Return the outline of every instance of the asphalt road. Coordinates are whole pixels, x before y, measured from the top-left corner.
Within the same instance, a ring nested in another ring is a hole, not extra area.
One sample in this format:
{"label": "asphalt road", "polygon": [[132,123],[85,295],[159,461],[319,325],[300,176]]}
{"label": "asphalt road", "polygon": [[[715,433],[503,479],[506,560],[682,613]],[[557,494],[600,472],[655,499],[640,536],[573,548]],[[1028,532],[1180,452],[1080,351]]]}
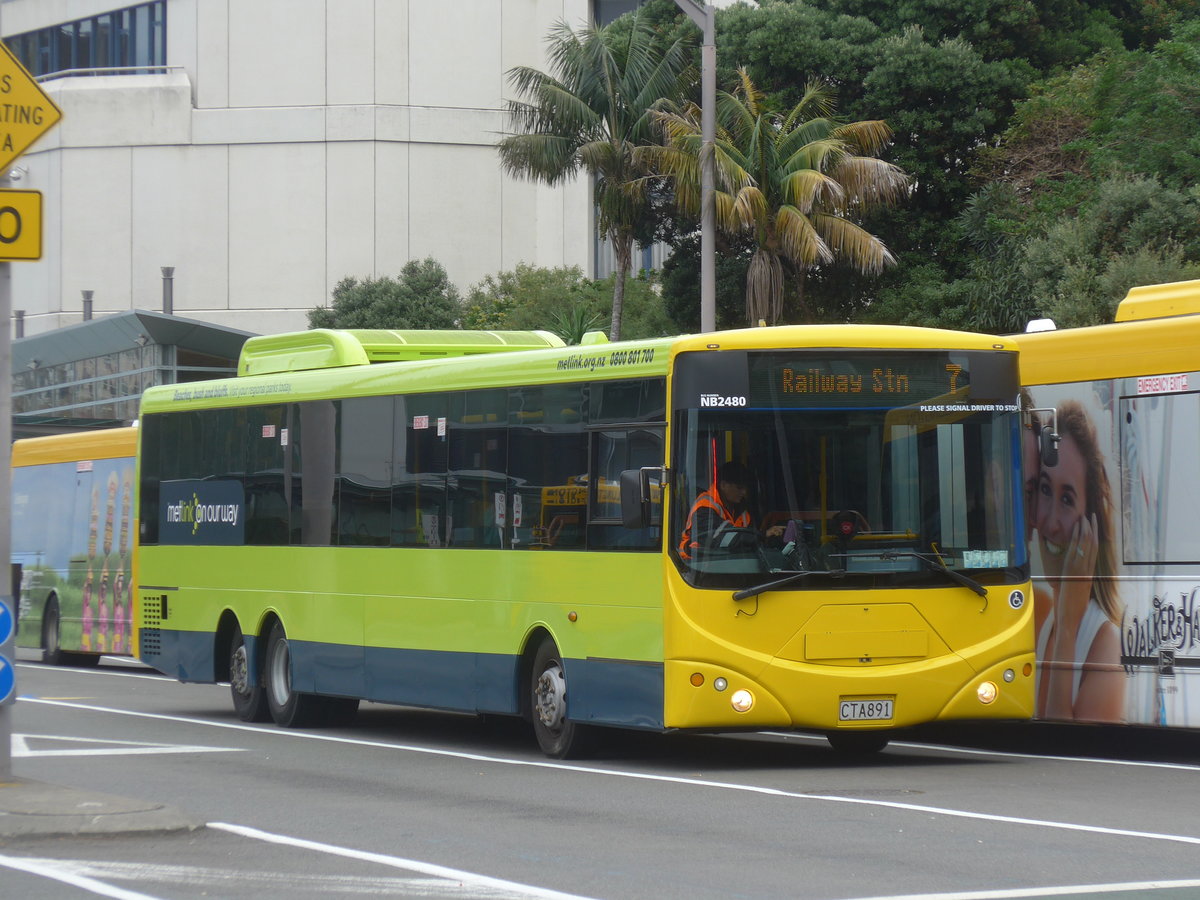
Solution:
{"label": "asphalt road", "polygon": [[610,739],[596,759],[556,763],[540,755],[527,728],[464,716],[366,704],[353,727],[305,731],[246,725],[233,714],[227,687],[178,684],[130,663],[75,670],[44,667],[18,651],[18,701],[12,712],[15,777],[169,804],[204,826],[178,832],[11,839],[0,842],[0,898],[121,897],[128,898],[384,896],[388,897],[695,898],[877,898],[1148,897],[1161,900],[1200,898],[1200,738],[1102,729],[1009,728],[935,729],[903,736],[880,755],[856,762],[838,757],[822,739],[769,734],[730,737],[633,735]]}

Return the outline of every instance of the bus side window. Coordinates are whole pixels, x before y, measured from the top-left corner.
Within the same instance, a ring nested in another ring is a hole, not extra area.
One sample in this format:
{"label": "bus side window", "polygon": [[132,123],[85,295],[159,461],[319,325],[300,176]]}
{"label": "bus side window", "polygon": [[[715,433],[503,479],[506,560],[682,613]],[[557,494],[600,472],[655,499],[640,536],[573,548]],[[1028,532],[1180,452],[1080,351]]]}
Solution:
{"label": "bus side window", "polygon": [[291,543],[322,546],[330,545],[334,538],[336,506],[337,436],[339,429],[339,405],[337,401],[322,400],[294,404],[289,409],[284,485],[285,496],[290,508]]}
{"label": "bus side window", "polygon": [[508,477],[511,485],[512,547],[519,549],[570,549],[583,547],[586,503],[587,442],[584,430],[585,394],[581,383],[511,389],[510,393]]}
{"label": "bus side window", "polygon": [[446,546],[446,509],[447,426],[446,421],[446,397],[442,394],[426,394],[395,398],[395,417],[392,443],[394,460],[391,488],[390,540],[395,546]]}
{"label": "bus side window", "polygon": [[661,429],[638,428],[634,429],[607,429],[592,433],[591,497],[588,527],[588,548],[593,549],[655,550],[661,546],[662,516],[661,495],[652,493],[651,502],[652,525],[638,529],[628,529],[622,524],[620,496],[620,475],[622,471],[663,465],[663,433]]}
{"label": "bus side window", "polygon": [[447,487],[449,503],[450,545],[456,547],[478,547],[497,548],[505,546],[508,515],[506,471],[508,452],[507,415],[507,390],[489,389],[454,395],[448,418],[448,466]]}
{"label": "bus side window", "polygon": [[247,465],[245,480],[246,512],[245,543],[261,545],[285,545],[290,543],[290,511],[284,483],[285,455],[282,432],[287,423],[286,408],[282,405],[273,405],[248,408],[246,433]]}
{"label": "bus side window", "polygon": [[348,398],[341,403],[336,495],[338,502],[338,545],[388,546],[391,539],[391,511],[393,416],[394,399],[390,397]]}

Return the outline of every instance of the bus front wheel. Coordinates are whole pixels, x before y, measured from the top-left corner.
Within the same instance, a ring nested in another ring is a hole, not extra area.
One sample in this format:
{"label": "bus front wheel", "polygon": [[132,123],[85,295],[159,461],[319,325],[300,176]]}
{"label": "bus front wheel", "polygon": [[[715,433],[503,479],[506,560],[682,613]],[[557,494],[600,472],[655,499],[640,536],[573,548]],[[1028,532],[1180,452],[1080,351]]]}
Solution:
{"label": "bus front wheel", "polygon": [[590,743],[590,728],[568,719],[568,691],[564,664],[554,642],[546,638],[539,646],[534,657],[530,683],[531,715],[535,735],[542,751],[549,757],[559,759],[578,757],[586,752]]}
{"label": "bus front wheel", "polygon": [[281,727],[300,727],[314,723],[319,716],[321,698],[314,695],[297,692],[292,689],[290,652],[288,640],[282,623],[276,621],[269,632],[264,669],[263,687],[270,716]]}
{"label": "bus front wheel", "polygon": [[240,625],[235,624],[230,646],[229,667],[230,686],[234,709],[241,720],[248,722],[265,722],[271,717],[271,711],[268,707],[261,678],[253,679],[256,683],[252,685],[248,651]]}

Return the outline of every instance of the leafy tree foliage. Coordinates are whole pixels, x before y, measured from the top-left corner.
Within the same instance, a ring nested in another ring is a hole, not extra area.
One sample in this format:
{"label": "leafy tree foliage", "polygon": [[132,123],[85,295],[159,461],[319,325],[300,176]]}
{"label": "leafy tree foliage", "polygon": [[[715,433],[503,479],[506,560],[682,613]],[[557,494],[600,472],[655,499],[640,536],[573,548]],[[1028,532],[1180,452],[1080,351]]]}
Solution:
{"label": "leafy tree foliage", "polygon": [[1029,286],[1030,295],[1043,313],[1061,326],[1091,325],[1112,320],[1117,305],[1132,286],[1200,278],[1200,196],[1167,189],[1153,179],[1118,179],[1104,182],[1093,199],[1082,205],[1076,216],[1061,219],[1042,236],[1030,240],[1021,250],[1021,272]]}
{"label": "leafy tree foliage", "polygon": [[[661,275],[663,307],[673,326],[668,333],[698,333],[701,328],[701,313],[699,301],[700,269],[700,237],[694,234],[679,239],[671,256],[665,261]],[[748,265],[753,248],[748,238],[734,238],[718,235],[715,257],[715,323],[718,330],[738,328],[745,326],[745,288]]]}
{"label": "leafy tree foliage", "polygon": [[[485,278],[468,292],[462,315],[463,328],[490,330],[548,330],[557,334],[569,343],[576,343],[584,331],[606,328],[615,276],[599,280],[586,279],[578,267],[546,269],[520,264],[516,269]],[[628,339],[669,335],[676,330],[662,303],[655,284],[645,278],[627,279],[624,337]]]}
{"label": "leafy tree foliage", "polygon": [[621,338],[625,287],[631,264],[633,242],[652,214],[649,173],[640,163],[633,149],[658,141],[650,111],[665,98],[680,98],[695,78],[687,41],[681,37],[666,44],[634,14],[630,20],[605,27],[589,26],[577,32],[562,22],[549,35],[550,74],[526,66],[510,70],[509,78],[521,99],[509,101],[506,107],[515,132],[499,141],[498,147],[505,172],[555,185],[584,169],[593,176],[600,228],[614,247],[617,265],[611,308],[611,336]]}
{"label": "leafy tree foliage", "polygon": [[456,327],[461,310],[459,292],[449,280],[445,269],[432,258],[421,261],[411,261],[402,268],[399,278],[366,278],[361,281],[352,277],[343,278],[333,290],[331,306],[311,309],[308,314],[310,328],[361,329],[447,329]]}
{"label": "leafy tree foliage", "polygon": [[[748,322],[778,323],[787,292],[784,266],[788,266],[792,290],[809,320],[814,317],[803,301],[803,277],[810,268],[841,261],[861,271],[875,273],[894,260],[882,241],[861,227],[855,220],[871,208],[892,203],[907,192],[907,179],[897,167],[874,157],[891,135],[886,125],[878,121],[845,123],[833,119],[830,91],[815,82],[793,108],[778,114],[742,69],[736,90],[717,96],[716,175],[715,198],[717,226],[728,232],[750,234],[754,247],[746,274],[746,314]],[[679,204],[695,214],[700,206],[700,162],[703,149],[700,108],[692,102],[679,111],[658,113],[670,139],[669,147],[643,149],[658,170],[671,176]]]}

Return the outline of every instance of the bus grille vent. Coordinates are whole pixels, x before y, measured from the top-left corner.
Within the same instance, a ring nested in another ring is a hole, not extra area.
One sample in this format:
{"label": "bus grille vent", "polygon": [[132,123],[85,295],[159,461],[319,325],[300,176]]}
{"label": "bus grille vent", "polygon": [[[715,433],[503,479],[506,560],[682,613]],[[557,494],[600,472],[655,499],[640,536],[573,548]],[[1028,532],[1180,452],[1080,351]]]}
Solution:
{"label": "bus grille vent", "polygon": [[141,653],[141,657],[154,656],[159,656],[161,653],[161,634],[159,629],[149,629],[143,628],[140,633]]}
{"label": "bus grille vent", "polygon": [[160,656],[162,647],[161,642],[161,608],[159,604],[154,602],[143,602],[141,610],[142,616],[142,625],[140,631],[140,653],[141,657],[152,656]]}

